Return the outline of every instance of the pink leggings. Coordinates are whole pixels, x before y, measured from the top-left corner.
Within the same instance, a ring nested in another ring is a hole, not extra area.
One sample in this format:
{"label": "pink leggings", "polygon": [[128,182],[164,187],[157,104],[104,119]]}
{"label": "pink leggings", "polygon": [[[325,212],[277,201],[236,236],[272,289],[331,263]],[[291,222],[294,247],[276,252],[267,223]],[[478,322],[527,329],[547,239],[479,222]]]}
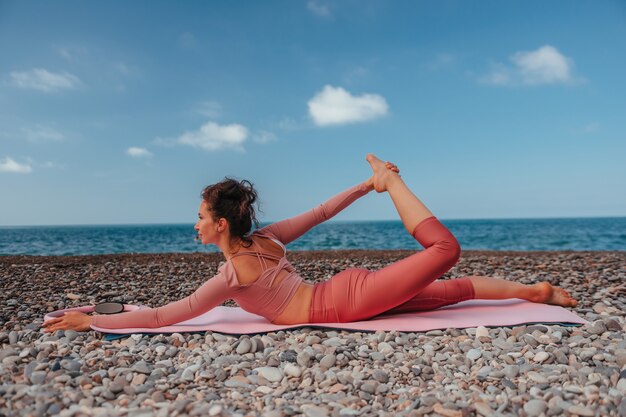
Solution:
{"label": "pink leggings", "polygon": [[434,309],[474,298],[474,289],[469,277],[443,281],[435,281],[456,264],[460,256],[461,250],[457,240],[452,234],[434,215],[420,222],[411,235],[426,249],[376,271],[370,271],[364,268],[350,268],[335,275],[325,282],[314,284],[313,294],[309,319],[310,323],[348,322],[365,320],[376,316]]}

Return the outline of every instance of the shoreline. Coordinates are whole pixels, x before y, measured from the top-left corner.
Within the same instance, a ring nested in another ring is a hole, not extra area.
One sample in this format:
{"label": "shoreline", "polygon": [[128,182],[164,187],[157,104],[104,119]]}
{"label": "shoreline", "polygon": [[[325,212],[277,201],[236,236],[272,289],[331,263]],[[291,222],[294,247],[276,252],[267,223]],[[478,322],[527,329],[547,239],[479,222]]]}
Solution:
{"label": "shoreline", "polygon": [[[121,260],[132,258],[139,260],[150,260],[154,258],[185,258],[191,260],[196,260],[200,258],[210,258],[214,260],[224,259],[222,252],[172,252],[138,253],[130,252],[126,253],[95,254],[77,255],[0,255],[0,265],[4,263],[27,263],[31,261],[47,262],[57,260],[77,261],[93,259],[111,260]],[[287,252],[287,258],[303,258],[312,257],[329,258],[374,256],[383,257],[405,257],[421,250],[401,249],[338,249],[334,250],[296,250]],[[626,256],[626,251],[592,250],[579,251],[575,250],[543,251],[482,250],[478,249],[462,250],[461,258],[468,256],[533,256],[556,255],[560,256],[567,255],[609,255]]]}

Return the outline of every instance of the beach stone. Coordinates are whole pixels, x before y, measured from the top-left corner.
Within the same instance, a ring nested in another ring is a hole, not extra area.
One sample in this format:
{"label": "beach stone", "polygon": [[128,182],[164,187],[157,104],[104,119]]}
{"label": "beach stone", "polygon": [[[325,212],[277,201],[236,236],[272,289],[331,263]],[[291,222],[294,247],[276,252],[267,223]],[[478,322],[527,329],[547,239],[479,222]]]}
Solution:
{"label": "beach stone", "polygon": [[290,362],[288,362],[285,366],[283,370],[286,375],[294,377],[300,377],[302,373],[301,369],[297,366]]}
{"label": "beach stone", "polygon": [[563,389],[564,391],[576,394],[580,394],[584,392],[583,391],[581,387],[574,385],[570,385],[563,387]]}
{"label": "beach stone", "polygon": [[481,357],[482,355],[482,353],[480,349],[471,349],[466,353],[466,357],[473,361],[474,361]]}
{"label": "beach stone", "polygon": [[51,403],[53,404],[50,404],[46,412],[49,415],[54,415],[58,414],[61,410],[61,406],[60,405],[56,403]]}
{"label": "beach stone", "polygon": [[45,380],[47,373],[43,371],[34,371],[30,376],[30,382],[34,385],[42,384]]}
{"label": "beach stone", "polygon": [[282,375],[279,369],[275,367],[261,367],[255,369],[258,373],[260,375],[266,379],[271,382],[277,382],[281,381],[283,376]]}
{"label": "beach stone", "polygon": [[502,380],[501,380],[503,384],[504,385],[509,388],[515,390],[517,390],[517,387],[513,382],[506,378],[502,378]]}
{"label": "beach stone", "polygon": [[547,378],[537,372],[531,371],[527,373],[527,375],[528,377],[535,382],[540,383],[548,383],[549,381]]}
{"label": "beach stone", "polygon": [[375,394],[377,388],[379,384],[377,381],[367,381],[362,384],[360,388],[361,390],[370,394]]}
{"label": "beach stone", "polygon": [[184,369],[183,373],[181,374],[181,378],[188,381],[194,381],[195,377],[195,373],[200,369],[200,365],[192,365]]}
{"label": "beach stone", "polygon": [[304,351],[301,352],[297,354],[297,364],[304,368],[308,368],[310,364],[311,356],[308,352]]}
{"label": "beach stone", "polygon": [[236,352],[241,355],[247,353],[251,350],[252,346],[250,339],[245,338],[241,340],[236,349]]}
{"label": "beach stone", "polygon": [[36,367],[39,365],[37,361],[35,361],[28,363],[24,368],[23,375],[26,379],[30,379],[31,376]]}
{"label": "beach stone", "polygon": [[288,349],[281,353],[280,357],[281,361],[296,363],[297,361],[298,354],[295,350],[291,349]]}
{"label": "beach stone", "polygon": [[560,349],[556,349],[552,352],[555,356],[556,362],[560,364],[568,364],[568,358]]}
{"label": "beach stone", "polygon": [[605,323],[601,320],[600,320],[592,322],[590,325],[587,326],[587,330],[589,333],[598,335],[604,333],[607,329]]}
{"label": "beach stone", "polygon": [[533,416],[538,416],[544,412],[547,408],[547,404],[544,400],[532,399],[525,403],[523,407],[524,411],[530,416],[535,417]]}
{"label": "beach stone", "polygon": [[619,380],[616,386],[616,388],[621,394],[626,395],[626,379],[624,378],[623,378]]}
{"label": "beach stone", "polygon": [[539,331],[540,332],[545,333],[549,331],[549,328],[543,325],[531,325],[526,328],[526,332],[531,333],[535,331]]}
{"label": "beach stone", "polygon": [[548,359],[550,358],[550,357],[549,353],[541,351],[534,355],[533,360],[534,362],[538,363],[542,363]]}
{"label": "beach stone", "polygon": [[477,339],[477,340],[482,337],[485,338],[489,338],[489,329],[486,327],[482,326],[478,326],[476,329],[475,339]]}
{"label": "beach stone", "polygon": [[573,405],[567,408],[568,413],[579,415],[579,416],[592,417],[596,415],[594,411],[587,407],[586,407],[579,405]]}
{"label": "beach stone", "polygon": [[495,414],[493,409],[487,404],[483,402],[479,401],[474,404],[477,413],[480,415],[488,417],[496,415]]}
{"label": "beach stone", "polygon": [[79,335],[79,333],[78,332],[74,330],[68,329],[69,330],[65,330],[65,332],[64,336],[67,337],[69,342],[74,341]]}
{"label": "beach stone", "polygon": [[65,369],[69,371],[80,371],[82,365],[79,361],[65,359],[60,361],[60,366]]}
{"label": "beach stone", "polygon": [[336,356],[333,354],[328,354],[330,355],[325,355],[320,362],[320,366],[323,368],[329,369],[333,367],[335,365],[336,361]]}
{"label": "beach stone", "polygon": [[142,360],[135,363],[131,368],[133,371],[138,373],[145,374],[149,375],[152,371],[152,367],[145,361]]}
{"label": "beach stone", "polygon": [[622,331],[622,325],[616,320],[612,318],[607,318],[603,320],[607,329],[607,330],[614,331]]}
{"label": "beach stone", "polygon": [[216,416],[222,414],[223,408],[221,405],[217,404],[218,405],[213,405],[209,408],[208,415],[211,416]]}
{"label": "beach stone", "polygon": [[251,388],[251,381],[247,378],[245,376],[239,375],[235,375],[229,379],[224,382],[225,387],[233,388],[237,387],[244,388]]}
{"label": "beach stone", "polygon": [[18,340],[18,334],[17,332],[13,330],[14,331],[10,331],[8,337],[9,343],[10,345],[14,345],[17,344]]}
{"label": "beach stone", "polygon": [[329,414],[327,409],[321,407],[308,404],[304,404],[301,408],[305,416],[310,417],[328,417]]}
{"label": "beach stone", "polygon": [[373,373],[373,378],[379,382],[383,383],[387,383],[389,381],[389,377],[387,373],[382,370],[378,369],[375,369]]}
{"label": "beach stone", "polygon": [[620,403],[618,408],[618,412],[620,417],[626,417],[626,396],[624,397],[623,397]]}
{"label": "beach stone", "polygon": [[394,349],[389,343],[385,342],[381,342],[380,344],[379,342],[377,349],[379,353],[385,354],[389,353],[394,352]]}

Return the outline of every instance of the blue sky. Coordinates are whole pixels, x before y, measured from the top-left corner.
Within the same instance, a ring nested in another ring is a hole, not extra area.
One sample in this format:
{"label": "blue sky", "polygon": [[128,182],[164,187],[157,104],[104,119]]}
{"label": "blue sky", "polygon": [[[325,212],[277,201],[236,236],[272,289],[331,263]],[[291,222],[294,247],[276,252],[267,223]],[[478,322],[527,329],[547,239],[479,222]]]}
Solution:
{"label": "blue sky", "polygon": [[[167,223],[195,223],[202,188],[228,176],[252,181],[259,191],[261,206],[260,221],[274,221],[301,213],[371,175],[364,157],[369,151],[397,164],[406,183],[438,218],[449,219],[625,216],[626,204],[626,4],[618,1],[594,2],[341,1],[305,0],[269,2],[56,2],[0,1],[0,225]],[[388,195],[371,192],[333,220],[376,220],[399,219]]]}

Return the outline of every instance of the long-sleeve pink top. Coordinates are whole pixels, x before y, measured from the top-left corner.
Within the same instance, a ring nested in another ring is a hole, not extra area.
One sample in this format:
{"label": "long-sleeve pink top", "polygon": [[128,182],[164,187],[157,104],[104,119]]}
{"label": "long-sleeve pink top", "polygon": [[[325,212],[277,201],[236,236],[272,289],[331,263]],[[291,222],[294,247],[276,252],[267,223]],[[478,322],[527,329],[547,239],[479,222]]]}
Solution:
{"label": "long-sleeve pink top", "polygon": [[[255,254],[259,257],[269,257],[279,261],[276,266],[263,271],[255,282],[248,284],[239,284],[231,258],[218,268],[218,273],[187,297],[163,306],[110,315],[92,315],[92,325],[108,329],[125,328],[152,328],[161,327],[182,322],[198,316],[221,304],[228,299],[234,299],[243,310],[265,317],[271,322],[282,313],[293,297],[303,279],[286,259],[286,245],[301,236],[313,227],[333,217],[357,199],[370,192],[364,182],[338,194],[313,209],[291,218],[280,221],[256,230],[250,236],[268,237],[283,246],[283,255],[279,258],[273,255],[256,251],[240,251],[232,257],[247,254]],[[273,280],[283,268],[289,273],[278,286],[272,287]]]}

